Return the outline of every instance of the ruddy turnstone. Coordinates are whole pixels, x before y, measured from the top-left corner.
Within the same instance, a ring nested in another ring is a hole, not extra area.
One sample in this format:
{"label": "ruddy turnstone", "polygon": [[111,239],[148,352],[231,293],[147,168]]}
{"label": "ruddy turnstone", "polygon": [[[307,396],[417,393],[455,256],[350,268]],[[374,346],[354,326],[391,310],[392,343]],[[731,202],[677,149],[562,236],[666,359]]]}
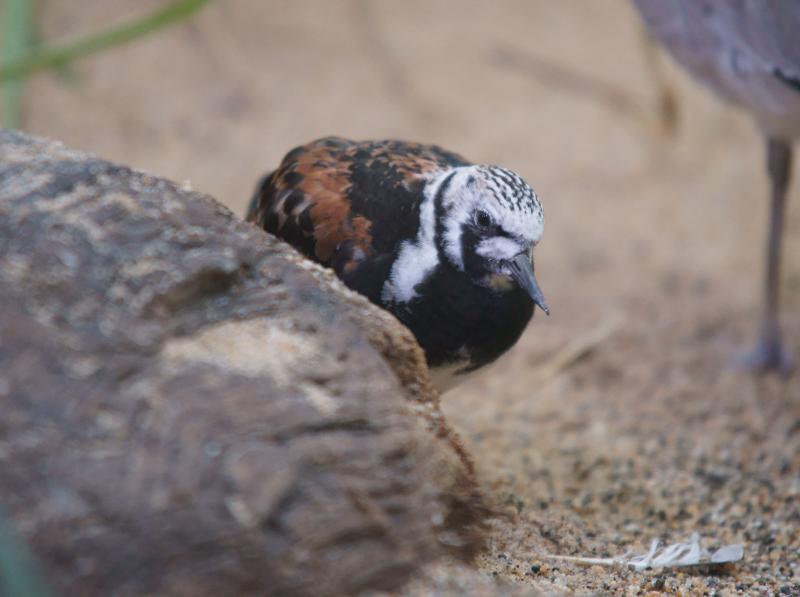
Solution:
{"label": "ruddy turnstone", "polygon": [[262,180],[250,204],[247,219],[287,242],[308,257],[334,270],[346,285],[392,313],[413,332],[425,352],[435,384],[447,390],[465,374],[489,364],[515,344],[532,316],[536,304],[548,314],[548,307],[534,274],[532,252],[542,236],[544,220],[539,198],[520,176],[502,167],[472,164],[458,155],[435,146],[391,140],[356,142],[330,136],[296,148],[287,154],[278,168]]}

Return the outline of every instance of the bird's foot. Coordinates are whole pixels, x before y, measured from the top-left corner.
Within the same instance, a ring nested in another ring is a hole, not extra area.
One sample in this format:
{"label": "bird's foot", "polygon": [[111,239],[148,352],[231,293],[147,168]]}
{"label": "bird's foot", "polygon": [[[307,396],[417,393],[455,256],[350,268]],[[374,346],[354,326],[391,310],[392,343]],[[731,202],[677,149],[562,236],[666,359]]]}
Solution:
{"label": "bird's foot", "polygon": [[789,348],[784,346],[779,337],[769,336],[761,338],[753,349],[735,355],[731,361],[732,368],[759,373],[775,372],[787,378],[794,370],[794,356]]}

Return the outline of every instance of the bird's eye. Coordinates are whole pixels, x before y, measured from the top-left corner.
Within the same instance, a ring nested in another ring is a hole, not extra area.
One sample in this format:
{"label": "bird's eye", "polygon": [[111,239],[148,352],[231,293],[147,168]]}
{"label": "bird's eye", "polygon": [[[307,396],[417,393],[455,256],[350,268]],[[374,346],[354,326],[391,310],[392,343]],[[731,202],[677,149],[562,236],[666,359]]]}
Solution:
{"label": "bird's eye", "polygon": [[482,210],[476,212],[475,220],[478,226],[482,228],[489,228],[492,224],[492,219],[490,215],[486,212]]}

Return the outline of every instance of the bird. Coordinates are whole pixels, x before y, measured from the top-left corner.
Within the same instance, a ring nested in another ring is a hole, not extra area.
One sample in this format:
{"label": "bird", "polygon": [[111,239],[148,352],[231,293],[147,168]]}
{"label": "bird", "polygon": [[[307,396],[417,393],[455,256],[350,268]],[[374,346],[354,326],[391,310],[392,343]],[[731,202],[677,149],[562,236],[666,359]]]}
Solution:
{"label": "bird", "polygon": [[549,308],[535,276],[532,254],[543,233],[544,215],[539,197],[518,174],[498,166],[476,164],[438,146],[398,140],[354,141],[338,137],[325,137],[290,150],[277,168],[259,182],[245,219],[293,246],[308,258],[333,270],[345,285],[391,313],[412,332],[425,353],[433,384],[444,392],[461,382],[470,374],[496,360],[516,343],[537,307],[549,315]]}
{"label": "bird", "polygon": [[776,371],[787,376],[793,369],[794,359],[790,349],[785,345],[779,318],[780,266],[787,194],[791,176],[792,141],[800,136],[800,3],[786,0],[633,0],[646,27],[653,36],[681,66],[723,99],[749,112],[766,140],[766,167],[770,183],[770,219],[766,249],[763,309],[758,339],[754,348],[734,357],[732,365],[755,371]]}

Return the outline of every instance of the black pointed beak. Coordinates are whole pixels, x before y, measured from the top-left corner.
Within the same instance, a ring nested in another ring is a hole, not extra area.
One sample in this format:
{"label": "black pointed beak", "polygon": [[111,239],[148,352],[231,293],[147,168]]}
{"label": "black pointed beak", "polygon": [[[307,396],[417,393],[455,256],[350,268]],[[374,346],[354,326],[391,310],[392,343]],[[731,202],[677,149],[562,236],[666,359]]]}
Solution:
{"label": "black pointed beak", "polygon": [[540,307],[549,316],[549,307],[535,277],[533,264],[529,255],[523,252],[507,262],[511,275],[517,282],[530,296],[536,305]]}

